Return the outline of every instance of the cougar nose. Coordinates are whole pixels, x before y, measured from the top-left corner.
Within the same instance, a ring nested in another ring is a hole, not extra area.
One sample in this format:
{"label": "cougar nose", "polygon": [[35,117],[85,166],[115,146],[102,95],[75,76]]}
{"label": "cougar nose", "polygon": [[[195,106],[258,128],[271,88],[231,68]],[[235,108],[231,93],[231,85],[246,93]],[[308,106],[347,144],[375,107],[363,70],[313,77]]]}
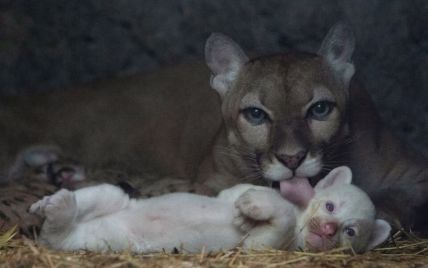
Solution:
{"label": "cougar nose", "polygon": [[279,161],[280,161],[287,167],[293,170],[297,168],[299,166],[306,155],[306,151],[302,151],[304,150],[301,151],[294,155],[280,154],[276,155]]}
{"label": "cougar nose", "polygon": [[334,236],[337,230],[337,224],[333,222],[327,222],[321,226],[321,230],[324,235],[329,236]]}

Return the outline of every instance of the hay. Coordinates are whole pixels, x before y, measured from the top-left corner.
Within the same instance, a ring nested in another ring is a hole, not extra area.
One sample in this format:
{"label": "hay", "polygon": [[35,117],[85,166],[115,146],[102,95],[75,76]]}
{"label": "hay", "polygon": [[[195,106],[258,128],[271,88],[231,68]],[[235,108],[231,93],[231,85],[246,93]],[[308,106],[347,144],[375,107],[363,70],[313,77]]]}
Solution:
{"label": "hay", "polygon": [[271,250],[244,252],[240,248],[220,253],[208,253],[203,251],[198,254],[187,254],[183,253],[177,254],[162,253],[154,254],[135,254],[128,252],[120,253],[106,253],[102,254],[83,251],[75,252],[60,252],[47,249],[37,245],[33,241],[23,237],[13,237],[15,231],[11,231],[1,236],[1,241],[7,241],[0,250],[0,267],[119,267],[254,267],[366,267],[428,267],[428,239],[419,239],[404,232],[399,232],[384,246],[364,254],[357,254],[345,249],[338,249],[323,253],[293,252]]}
{"label": "hay", "polygon": [[0,236],[0,249],[4,247],[8,246],[8,242],[16,235],[16,231],[17,227],[15,226]]}

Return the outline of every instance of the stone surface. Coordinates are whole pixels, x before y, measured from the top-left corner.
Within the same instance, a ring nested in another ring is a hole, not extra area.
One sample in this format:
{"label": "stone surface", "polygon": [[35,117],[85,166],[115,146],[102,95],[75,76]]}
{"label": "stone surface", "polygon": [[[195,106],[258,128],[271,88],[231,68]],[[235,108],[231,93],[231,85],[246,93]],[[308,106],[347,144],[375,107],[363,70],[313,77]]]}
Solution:
{"label": "stone surface", "polygon": [[286,0],[245,1],[209,0],[145,0],[0,0],[0,92],[11,94],[43,90],[114,75],[121,75],[150,70],[191,57],[202,57],[204,41],[211,32],[218,31],[229,35],[246,49],[257,54],[278,52],[288,47],[316,51],[324,35],[337,20],[346,19],[354,29],[357,40],[357,47],[354,59],[359,73],[370,91],[387,123],[423,151],[428,152],[428,94],[424,91],[428,90],[428,1],[383,0]]}

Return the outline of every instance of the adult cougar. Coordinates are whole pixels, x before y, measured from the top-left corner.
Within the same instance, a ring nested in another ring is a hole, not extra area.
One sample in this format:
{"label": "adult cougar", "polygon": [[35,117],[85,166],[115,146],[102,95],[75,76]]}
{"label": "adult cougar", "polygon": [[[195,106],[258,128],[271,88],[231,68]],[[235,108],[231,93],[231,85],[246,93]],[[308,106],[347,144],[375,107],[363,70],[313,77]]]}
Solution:
{"label": "adult cougar", "polygon": [[207,41],[205,49],[207,64],[212,72],[210,84],[221,96],[224,124],[213,151],[213,161],[205,163],[211,170],[203,172],[198,176],[211,188],[217,191],[248,177],[258,177],[278,182],[282,192],[287,193],[284,184],[287,180],[298,181],[301,176],[315,178],[338,165],[345,164],[350,166],[355,176],[354,183],[369,193],[381,214],[393,224],[426,228],[428,188],[427,160],[391,134],[382,124],[367,92],[353,79],[355,68],[351,60],[354,49],[354,38],[347,26],[338,23],[326,36],[317,54],[313,54],[296,51],[261,57],[250,60],[236,43],[222,34],[212,34]]}

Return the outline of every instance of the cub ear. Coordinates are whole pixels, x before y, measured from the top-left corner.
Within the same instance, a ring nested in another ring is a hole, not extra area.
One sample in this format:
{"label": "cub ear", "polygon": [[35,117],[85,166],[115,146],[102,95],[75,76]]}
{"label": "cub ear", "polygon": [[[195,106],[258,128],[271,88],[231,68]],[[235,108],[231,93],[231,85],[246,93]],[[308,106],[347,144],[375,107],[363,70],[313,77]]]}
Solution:
{"label": "cub ear", "polygon": [[316,184],[315,189],[317,190],[324,189],[330,187],[334,185],[345,184],[351,184],[352,180],[352,174],[351,169],[345,166],[341,166],[336,168],[331,171],[322,179]]}
{"label": "cub ear", "polygon": [[232,84],[237,77],[241,68],[248,60],[248,58],[241,48],[230,38],[220,33],[213,33],[207,40],[205,46],[205,56],[206,62],[213,74],[212,74],[210,82],[211,87],[213,88],[223,97],[230,88]]}
{"label": "cub ear", "polygon": [[368,244],[366,248],[367,251],[372,249],[385,241],[389,236],[391,231],[391,227],[389,223],[384,220],[380,219],[375,220],[375,225]]}
{"label": "cub ear", "polygon": [[348,89],[350,81],[355,72],[355,68],[351,61],[351,59],[355,46],[355,38],[350,28],[346,23],[341,22],[332,27],[324,39],[318,52],[319,55],[323,57],[326,62],[330,65],[335,72],[337,76],[343,83],[346,89]]}

